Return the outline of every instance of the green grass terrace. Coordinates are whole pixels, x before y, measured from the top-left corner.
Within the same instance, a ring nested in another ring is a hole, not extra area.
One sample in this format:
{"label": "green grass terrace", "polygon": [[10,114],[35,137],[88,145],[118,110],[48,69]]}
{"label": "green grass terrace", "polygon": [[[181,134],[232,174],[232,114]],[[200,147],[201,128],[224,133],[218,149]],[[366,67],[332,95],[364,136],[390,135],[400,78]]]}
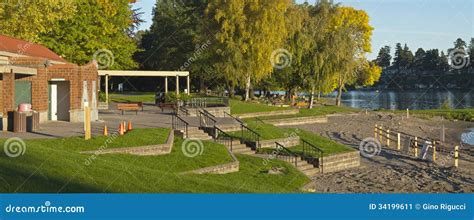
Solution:
{"label": "green grass terrace", "polygon": [[[224,146],[211,141],[203,141],[203,149],[202,154],[192,158],[185,156],[182,150],[182,138],[176,138],[171,154],[156,156],[139,156],[124,154],[93,155],[80,153],[80,151],[99,149],[108,139],[104,137],[96,137],[91,140],[86,141],[79,137],[71,138],[35,140],[25,140],[26,150],[25,154],[14,158],[8,157],[4,154],[0,154],[0,192],[48,192],[52,193],[81,192],[183,192],[187,193],[224,192],[228,193],[243,192],[300,192],[300,188],[310,181],[307,177],[285,162],[277,160],[264,161],[264,159],[248,156],[236,156],[240,162],[240,172],[220,175],[207,174],[203,175],[193,174],[181,174],[183,172],[230,162],[231,158]],[[118,137],[110,142],[107,147],[128,147],[152,144],[162,143],[170,130],[164,129],[137,129],[124,136]],[[283,167],[285,172],[279,175],[267,174],[272,167]],[[0,144],[3,145],[6,140],[0,138]]]}

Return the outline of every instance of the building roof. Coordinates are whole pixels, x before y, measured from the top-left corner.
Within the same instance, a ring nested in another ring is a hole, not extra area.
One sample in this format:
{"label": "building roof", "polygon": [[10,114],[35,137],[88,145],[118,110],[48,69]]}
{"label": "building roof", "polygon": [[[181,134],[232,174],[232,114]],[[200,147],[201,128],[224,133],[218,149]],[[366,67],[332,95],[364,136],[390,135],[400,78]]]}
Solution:
{"label": "building roof", "polygon": [[44,58],[55,61],[63,62],[67,62],[66,60],[60,57],[60,56],[49,49],[39,44],[33,43],[3,35],[0,35],[0,51],[2,51],[16,54],[21,55]]}

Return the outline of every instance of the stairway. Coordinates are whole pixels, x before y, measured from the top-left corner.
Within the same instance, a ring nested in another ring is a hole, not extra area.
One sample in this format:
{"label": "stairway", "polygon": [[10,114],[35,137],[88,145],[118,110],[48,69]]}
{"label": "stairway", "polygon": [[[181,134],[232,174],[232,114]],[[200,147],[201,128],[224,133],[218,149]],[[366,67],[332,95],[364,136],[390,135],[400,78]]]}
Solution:
{"label": "stairway", "polygon": [[241,129],[241,125],[239,124],[232,123],[234,124],[221,124],[217,125],[218,128],[225,132],[227,132],[240,131]]}
{"label": "stairway", "polygon": [[207,140],[212,140],[212,138],[209,134],[202,130],[201,130],[197,127],[188,127],[188,136],[186,138],[190,139]]}
{"label": "stairway", "polygon": [[[315,176],[316,174],[320,173],[320,169],[318,167],[314,167],[314,165],[307,162],[307,161],[300,158],[299,159],[297,162],[297,167],[296,167],[299,171],[303,173],[310,178]],[[292,165],[294,165],[293,163]]]}

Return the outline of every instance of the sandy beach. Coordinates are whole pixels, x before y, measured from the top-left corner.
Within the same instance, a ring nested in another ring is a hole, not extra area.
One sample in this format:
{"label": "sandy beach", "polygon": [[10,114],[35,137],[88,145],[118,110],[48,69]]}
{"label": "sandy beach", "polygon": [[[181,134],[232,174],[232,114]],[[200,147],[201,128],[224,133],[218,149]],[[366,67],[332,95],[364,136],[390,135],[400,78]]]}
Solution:
{"label": "sandy beach", "polygon": [[[384,146],[378,154],[372,157],[361,156],[361,166],[357,168],[333,173],[326,173],[315,177],[311,185],[317,192],[420,192],[474,192],[474,165],[473,146],[461,143],[461,134],[467,132],[470,128],[474,128],[474,122],[450,121],[438,117],[432,118],[411,117],[407,119],[405,115],[397,115],[388,113],[370,112],[368,114],[362,113],[358,114],[330,116],[328,123],[293,126],[302,129],[314,132],[338,142],[359,149],[360,141],[374,136],[374,125],[377,124],[387,128],[426,138],[440,139],[441,129],[444,124],[445,132],[446,153],[437,153],[437,158],[435,164],[429,157],[426,161],[415,157],[409,153],[398,152],[394,147],[388,148]],[[454,160],[451,149],[456,145],[460,146],[460,157],[458,169],[453,168]]]}

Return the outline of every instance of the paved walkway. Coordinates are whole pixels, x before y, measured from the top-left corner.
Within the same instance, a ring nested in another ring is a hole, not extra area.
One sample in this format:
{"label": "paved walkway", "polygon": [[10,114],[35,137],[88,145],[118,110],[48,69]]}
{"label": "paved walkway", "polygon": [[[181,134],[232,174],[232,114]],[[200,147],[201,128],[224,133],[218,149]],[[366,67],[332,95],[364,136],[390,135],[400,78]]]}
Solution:
{"label": "paved walkway", "polygon": [[[120,111],[116,110],[116,105],[112,103],[109,107],[109,110],[101,110],[99,113],[99,121],[92,122],[91,125],[93,135],[101,135],[106,124],[110,133],[117,131],[119,126],[119,123],[123,121],[131,121],[134,128],[155,128],[160,127],[171,128],[172,115],[170,111],[161,112],[159,108],[151,104],[144,104],[144,111],[140,111],[136,115],[134,111],[125,112],[123,116]],[[0,138],[19,137],[23,139],[54,138],[80,136],[84,135],[83,128],[83,123],[76,123],[57,121],[50,121],[48,122],[41,123],[39,131],[33,133],[29,132],[25,133],[0,132]],[[191,127],[199,127],[199,117],[184,117],[185,120],[189,122]],[[224,125],[236,123],[232,118],[217,118],[217,124]]]}

